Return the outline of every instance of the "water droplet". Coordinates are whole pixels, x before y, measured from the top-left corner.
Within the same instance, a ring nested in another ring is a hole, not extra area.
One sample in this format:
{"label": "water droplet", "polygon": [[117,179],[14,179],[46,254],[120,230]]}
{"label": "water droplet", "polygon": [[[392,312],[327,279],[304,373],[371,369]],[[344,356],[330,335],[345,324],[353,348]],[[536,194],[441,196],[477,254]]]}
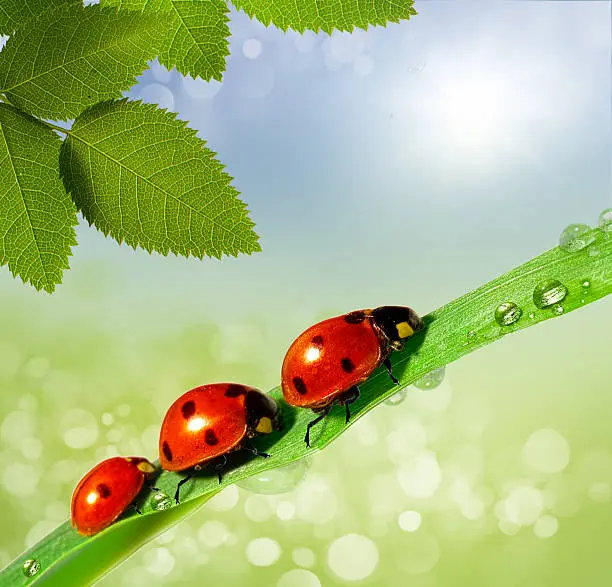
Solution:
{"label": "water droplet", "polygon": [[39,561],[35,559],[27,559],[23,564],[23,572],[26,577],[32,577],[36,575],[41,570],[41,565]]}
{"label": "water droplet", "polygon": [[571,451],[569,443],[563,435],[555,429],[549,428],[545,428],[534,431],[529,437],[522,449],[522,457],[527,464],[536,471],[549,474],[560,473],[570,464]]}
{"label": "water droplet", "polygon": [[522,315],[522,310],[514,302],[505,302],[500,304],[495,311],[494,317],[496,322],[501,326],[508,326],[517,322]]}
{"label": "water droplet", "polygon": [[403,531],[408,532],[416,532],[420,527],[422,522],[422,518],[420,513],[412,510],[408,510],[401,513],[398,518],[398,522],[399,526]]}
{"label": "water droplet", "polygon": [[310,549],[305,547],[302,547],[293,549],[292,556],[293,562],[298,566],[310,568],[314,566],[316,559],[314,552]]}
{"label": "water droplet", "polygon": [[414,386],[422,390],[429,390],[433,389],[437,387],[441,384],[444,379],[445,373],[445,367],[440,367],[442,368],[435,369],[430,372],[416,381],[414,382]]}
{"label": "water droplet", "polygon": [[603,503],[609,501],[611,496],[611,489],[609,484],[604,482],[599,482],[592,485],[589,489],[588,494],[590,499],[597,502]]}
{"label": "water droplet", "polygon": [[154,494],[150,501],[152,508],[157,511],[162,511],[168,509],[173,506],[173,501],[169,496],[162,492],[157,492],[159,493]]}
{"label": "water droplet", "polygon": [[406,400],[407,394],[406,390],[403,389],[398,392],[387,399],[384,403],[389,406],[395,406],[400,404]]}
{"label": "water droplet", "polygon": [[535,314],[534,312],[530,312],[528,316],[529,316],[530,319],[534,319],[535,318]]}
{"label": "water droplet", "polygon": [[346,581],[360,581],[366,578],[372,574],[377,566],[379,561],[379,553],[375,543],[366,536],[355,534],[346,534],[333,541],[328,550],[327,561],[329,567],[336,576]]}
{"label": "water droplet", "polygon": [[594,246],[590,246],[587,252],[588,256],[593,257],[597,256],[599,255],[601,251],[600,251],[599,247]]}
{"label": "water droplet", "polygon": [[321,582],[317,576],[311,571],[304,569],[292,569],[281,575],[275,587],[321,587]]}
{"label": "water droplet", "polygon": [[594,240],[594,235],[590,233],[591,229],[588,225],[582,224],[571,224],[564,229],[561,234],[559,240],[559,247],[566,252],[576,252],[585,248]]}
{"label": "water droplet", "polygon": [[591,284],[590,280],[586,279],[584,281],[583,279],[582,286],[584,288],[590,288]]}
{"label": "water droplet", "polygon": [[549,515],[544,515],[537,520],[534,525],[533,530],[534,534],[539,538],[545,539],[553,536],[557,532],[559,525],[557,518],[553,516]]}
{"label": "water droplet", "polygon": [[543,282],[542,282],[535,287],[533,294],[533,300],[536,307],[541,309],[550,307],[562,301],[567,296],[567,288],[560,282],[556,280],[548,280]]}
{"label": "water droplet", "polygon": [[260,55],[262,51],[262,42],[255,38],[250,38],[245,40],[242,47],[243,53],[245,57],[252,60],[257,59]]}
{"label": "water droplet", "polygon": [[251,564],[260,567],[267,567],[272,565],[278,561],[281,555],[281,547],[279,543],[271,538],[261,537],[253,540],[247,545],[246,552],[246,558]]}
{"label": "water droplet", "polygon": [[609,208],[602,211],[599,217],[598,225],[600,229],[606,232],[612,232],[612,208]]}
{"label": "water droplet", "polygon": [[285,466],[265,471],[237,482],[238,486],[253,493],[269,495],[286,493],[296,488],[306,475],[310,467],[310,458],[305,458]]}
{"label": "water droplet", "polygon": [[555,313],[560,315],[561,314],[564,312],[564,309],[562,305],[560,304],[558,304],[554,306],[553,309]]}

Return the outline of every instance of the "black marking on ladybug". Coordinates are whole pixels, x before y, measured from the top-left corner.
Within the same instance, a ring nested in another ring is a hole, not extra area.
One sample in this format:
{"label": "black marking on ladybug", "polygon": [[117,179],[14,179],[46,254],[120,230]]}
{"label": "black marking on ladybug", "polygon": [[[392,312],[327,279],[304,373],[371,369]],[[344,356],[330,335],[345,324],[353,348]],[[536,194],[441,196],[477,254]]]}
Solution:
{"label": "black marking on ladybug", "polygon": [[98,494],[101,498],[107,499],[111,494],[112,493],[110,488],[106,484],[102,483],[98,485],[97,485],[96,489]]}
{"label": "black marking on ladybug", "polygon": [[195,402],[193,400],[189,400],[182,405],[181,409],[183,417],[187,420],[191,418],[194,414],[196,410]]}
{"label": "black marking on ladybug", "polygon": [[319,348],[319,349],[323,347],[324,341],[323,337],[319,335],[317,335],[313,337],[311,342],[314,346]]}
{"label": "black marking on ladybug", "polygon": [[205,433],[205,442],[209,445],[213,446],[217,444],[218,444],[218,439],[213,429],[207,429]]}
{"label": "black marking on ladybug", "polygon": [[246,390],[243,386],[236,384],[229,384],[224,394],[227,397],[234,398],[246,394]]}
{"label": "black marking on ladybug", "polygon": [[355,311],[353,312],[347,313],[344,317],[345,322],[352,324],[358,324],[364,321],[366,316],[363,311]]}
{"label": "black marking on ladybug", "polygon": [[341,360],[341,365],[343,370],[347,373],[352,373],[355,368],[355,366],[350,358],[346,357],[342,359]]}
{"label": "black marking on ladybug", "polygon": [[307,393],[307,389],[305,384],[302,378],[300,377],[294,377],[293,380],[292,380],[296,390],[300,395],[304,395]]}
{"label": "black marking on ladybug", "polygon": [[171,462],[173,458],[172,452],[169,445],[167,441],[164,441],[162,445],[162,450],[164,455],[167,460]]}

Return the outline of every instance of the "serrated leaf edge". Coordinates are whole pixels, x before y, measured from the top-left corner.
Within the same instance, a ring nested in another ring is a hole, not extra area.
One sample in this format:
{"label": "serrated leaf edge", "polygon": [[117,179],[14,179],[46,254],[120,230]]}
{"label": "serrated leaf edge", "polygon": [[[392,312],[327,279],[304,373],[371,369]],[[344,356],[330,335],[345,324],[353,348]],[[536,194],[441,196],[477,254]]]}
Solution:
{"label": "serrated leaf edge", "polygon": [[[90,113],[92,109],[123,104],[137,105],[147,111],[156,113],[160,112],[168,116],[169,120],[179,123],[182,130],[186,131],[188,138],[197,140],[199,149],[204,151],[207,141],[197,136],[197,131],[189,126],[189,122],[179,118],[177,113],[150,103],[146,103],[141,100],[131,100],[127,98],[103,101],[86,108],[75,120],[67,140],[72,139],[81,141],[90,148],[99,152],[102,156],[106,156],[106,154],[83,140],[75,132],[79,119]],[[176,253],[169,248],[164,252],[139,243],[133,244],[127,242],[122,238],[110,234],[110,230],[104,230],[85,217],[74,198],[73,199],[77,208],[89,225],[93,226],[107,237],[109,236],[120,244],[125,244],[134,250],[142,249],[151,254],[156,253],[166,257],[170,252],[177,257],[194,258],[202,260],[206,255],[221,260],[224,256],[237,258],[239,254],[250,254],[262,251],[259,241],[259,236],[253,229],[255,224],[247,215],[247,224],[256,238],[253,243],[239,239],[253,249],[251,250],[239,251],[235,254],[222,251],[205,251],[202,256],[194,254],[191,250],[187,248],[187,254]],[[223,172],[227,167],[217,158],[217,153],[207,147],[205,153],[219,166],[219,171]],[[238,204],[243,207],[244,211],[250,213],[246,203],[238,197],[241,193],[232,186],[236,193],[234,197]],[[60,167],[60,176],[66,186],[67,179]],[[235,178],[227,172],[228,186]],[[215,224],[228,233],[228,228]],[[142,182],[153,184],[141,176]],[[175,199],[175,194],[165,194]],[[154,185],[156,189],[163,191],[159,186]],[[83,123],[83,127],[87,128],[87,123]],[[135,173],[131,169],[129,173]],[[72,190],[68,193],[72,195]]]}

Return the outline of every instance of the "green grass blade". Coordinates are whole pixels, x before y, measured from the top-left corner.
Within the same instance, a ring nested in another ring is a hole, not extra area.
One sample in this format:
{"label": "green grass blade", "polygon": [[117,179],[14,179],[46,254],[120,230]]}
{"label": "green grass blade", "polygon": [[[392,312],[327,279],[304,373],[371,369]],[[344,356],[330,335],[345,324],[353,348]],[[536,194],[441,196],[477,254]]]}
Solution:
{"label": "green grass blade", "polygon": [[[466,354],[515,332],[553,318],[558,318],[612,293],[612,235],[595,228],[590,234],[595,240],[588,248],[571,254],[556,248],[541,255],[425,316],[426,330],[407,344],[404,350],[391,356],[395,374],[400,380],[400,387],[408,385],[432,370],[456,360]],[[103,532],[91,538],[80,537],[65,523],[9,565],[0,575],[0,587],[23,585],[59,585],[66,587],[87,585],[108,571],[150,539],[189,514],[225,486],[268,469],[284,466],[324,447],[349,427],[344,424],[344,409],[335,408],[323,426],[313,431],[311,449],[306,448],[303,441],[306,423],[313,418],[309,411],[293,409],[281,402],[285,426],[281,432],[257,439],[257,447],[271,453],[270,459],[250,459],[236,454],[221,486],[213,473],[206,471],[183,487],[181,505],[162,512],[155,512],[150,505],[151,494],[143,496],[144,515],[132,514]],[[398,390],[381,368],[361,386],[362,397],[353,407],[350,425]],[[557,308],[537,309],[533,300],[533,290],[540,282],[557,278],[569,291],[561,304],[562,312]],[[494,321],[494,313],[499,304],[508,301],[516,303],[523,311],[522,317],[513,325],[502,327]],[[169,496],[173,493],[180,475],[164,472],[155,483]],[[30,557],[39,560],[42,566],[39,574],[28,580],[22,574],[22,563]],[[270,392],[277,398],[282,397],[278,387]]]}
{"label": "green grass blade", "polygon": [[[217,493],[218,489],[181,504],[180,506],[157,512],[153,515],[132,515],[115,524],[92,540],[79,535],[72,529],[69,520],[62,524],[32,548],[29,552],[12,563],[0,574],[0,586],[38,585],[64,587],[90,585],[99,579],[145,544],[197,510]],[[24,560],[34,558],[41,563],[41,571],[30,579],[24,576],[22,569]]]}

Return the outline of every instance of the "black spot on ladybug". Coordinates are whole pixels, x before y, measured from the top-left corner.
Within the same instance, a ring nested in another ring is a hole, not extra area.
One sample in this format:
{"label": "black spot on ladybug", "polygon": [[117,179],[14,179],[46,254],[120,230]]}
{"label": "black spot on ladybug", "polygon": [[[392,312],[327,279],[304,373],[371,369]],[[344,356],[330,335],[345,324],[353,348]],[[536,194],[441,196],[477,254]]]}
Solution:
{"label": "black spot on ladybug", "polygon": [[357,324],[363,322],[365,319],[365,313],[362,311],[356,311],[348,313],[343,317],[346,323],[353,324]]}
{"label": "black spot on ladybug", "polygon": [[96,488],[97,492],[100,497],[105,499],[111,496],[111,489],[105,484],[101,483]]}
{"label": "black spot on ladybug", "polygon": [[301,395],[303,395],[307,393],[307,389],[305,384],[302,378],[300,377],[294,377],[293,379],[293,383],[297,392]]}
{"label": "black spot on ladybug", "polygon": [[165,440],[162,445],[162,450],[164,455],[167,460],[171,462],[173,458],[172,452],[168,444]]}
{"label": "black spot on ladybug", "polygon": [[324,340],[322,336],[318,335],[317,335],[313,337],[311,343],[315,346],[319,348],[323,347]]}
{"label": "black spot on ladybug", "polygon": [[224,394],[224,395],[231,398],[240,396],[246,394],[246,390],[243,386],[235,384],[229,384]]}
{"label": "black spot on ladybug", "polygon": [[218,439],[215,433],[212,429],[207,429],[205,433],[205,442],[209,445],[213,446],[217,444],[218,444]]}
{"label": "black spot on ladybug", "polygon": [[341,360],[341,365],[343,370],[347,373],[352,373],[355,368],[355,366],[350,358],[346,357]]}
{"label": "black spot on ladybug", "polygon": [[195,402],[193,400],[189,400],[182,405],[181,409],[184,419],[190,419],[194,414],[196,410]]}

